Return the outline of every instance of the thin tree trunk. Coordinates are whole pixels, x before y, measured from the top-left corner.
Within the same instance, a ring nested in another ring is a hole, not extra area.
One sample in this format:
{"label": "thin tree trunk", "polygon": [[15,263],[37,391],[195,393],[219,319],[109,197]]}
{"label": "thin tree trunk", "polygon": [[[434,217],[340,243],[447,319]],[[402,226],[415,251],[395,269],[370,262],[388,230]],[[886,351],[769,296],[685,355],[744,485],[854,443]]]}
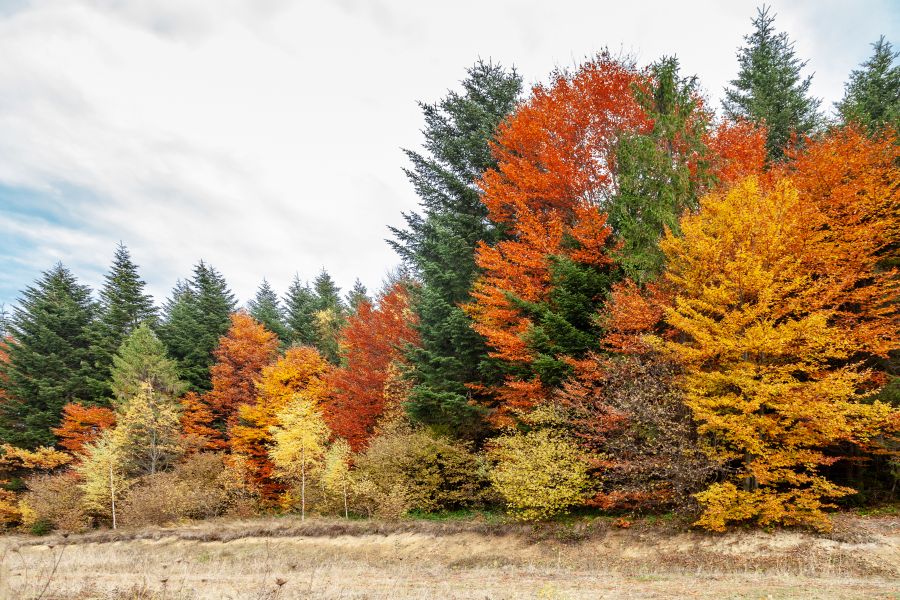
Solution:
{"label": "thin tree trunk", "polygon": [[306,465],[305,460],[305,447],[301,447],[301,520],[304,521],[305,519],[305,495],[306,483],[305,470]]}
{"label": "thin tree trunk", "polygon": [[348,505],[347,490],[347,483],[345,478],[343,484],[343,492],[345,512],[345,519],[349,519]]}
{"label": "thin tree trunk", "polygon": [[109,476],[111,496],[112,527],[113,529],[117,529],[116,509],[115,504],[115,492],[112,461],[110,458],[109,463]]}

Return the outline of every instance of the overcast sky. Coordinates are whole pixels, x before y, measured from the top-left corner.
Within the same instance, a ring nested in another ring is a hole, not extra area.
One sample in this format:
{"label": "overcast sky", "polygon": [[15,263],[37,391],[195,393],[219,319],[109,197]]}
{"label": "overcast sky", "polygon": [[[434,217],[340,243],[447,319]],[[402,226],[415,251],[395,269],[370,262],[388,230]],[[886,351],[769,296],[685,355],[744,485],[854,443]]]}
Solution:
{"label": "overcast sky", "polygon": [[[119,240],[127,245],[159,303],[200,258],[219,268],[243,303],[265,276],[281,294],[295,273],[309,280],[325,266],[346,291],[357,276],[373,290],[398,259],[384,241],[388,225],[402,224],[401,212],[416,209],[416,198],[402,173],[406,160],[400,149],[420,146],[422,121],[416,100],[435,101],[461,80],[467,67],[480,57],[516,67],[529,85],[544,80],[554,67],[572,67],[603,48],[633,54],[642,65],[664,54],[677,54],[686,73],[696,73],[716,107],[724,87],[737,71],[735,52],[750,29],[757,2],[468,1],[268,0],[0,0],[0,303],[13,304],[21,289],[60,259],[86,283],[97,287]],[[812,90],[829,112],[850,70],[867,57],[880,33],[900,44],[900,4],[893,1],[844,1],[773,2],[777,27],[788,32],[814,76]]]}

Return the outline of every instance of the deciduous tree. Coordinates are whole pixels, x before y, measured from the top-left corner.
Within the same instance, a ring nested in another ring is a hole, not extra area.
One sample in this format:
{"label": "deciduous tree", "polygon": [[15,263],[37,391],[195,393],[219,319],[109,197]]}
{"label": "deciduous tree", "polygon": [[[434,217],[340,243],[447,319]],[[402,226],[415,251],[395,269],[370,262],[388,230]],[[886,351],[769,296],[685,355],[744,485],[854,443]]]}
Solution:
{"label": "deciduous tree", "polygon": [[81,454],[86,444],[93,443],[101,434],[105,430],[114,426],[116,419],[114,411],[106,407],[86,406],[76,403],[70,403],[63,407],[63,417],[60,426],[52,430],[59,440],[58,445],[74,454]]}

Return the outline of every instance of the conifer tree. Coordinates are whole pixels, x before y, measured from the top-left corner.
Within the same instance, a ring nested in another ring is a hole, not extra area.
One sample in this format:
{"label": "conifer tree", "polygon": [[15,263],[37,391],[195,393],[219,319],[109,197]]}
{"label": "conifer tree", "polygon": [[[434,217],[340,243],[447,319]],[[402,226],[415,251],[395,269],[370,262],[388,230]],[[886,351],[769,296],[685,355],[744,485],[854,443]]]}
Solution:
{"label": "conifer tree", "polygon": [[312,345],[316,339],[315,322],[315,296],[308,285],[300,281],[296,274],[284,299],[285,313],[285,322],[289,332],[289,341],[291,345]]}
{"label": "conifer tree", "polygon": [[371,298],[369,296],[366,288],[359,279],[356,279],[352,288],[347,296],[347,302],[350,314],[356,314],[362,302],[371,302]]}
{"label": "conifer tree", "polygon": [[289,331],[284,322],[284,313],[277,295],[270,285],[264,278],[257,291],[255,298],[247,303],[250,315],[267,329],[278,336],[279,340],[285,345],[289,340]]}
{"label": "conifer tree", "polygon": [[128,249],[121,242],[116,249],[112,265],[109,272],[104,277],[104,284],[99,293],[100,299],[100,311],[99,327],[101,348],[106,355],[105,360],[106,364],[111,365],[113,356],[130,333],[144,321],[155,326],[156,312],[152,297],[144,292],[145,283],[138,274],[138,267],[132,261]]}
{"label": "conifer tree", "polygon": [[89,287],[79,284],[73,274],[60,263],[44,273],[34,285],[25,289],[9,323],[9,339],[4,342],[9,361],[0,365],[0,380],[7,398],[0,409],[0,441],[27,448],[54,444],[56,440],[51,430],[59,424],[63,406],[71,401],[89,405],[103,402],[105,374],[97,370],[98,356],[95,321],[99,307],[91,300]]}
{"label": "conifer tree", "polygon": [[151,382],[144,382],[136,393],[120,406],[112,436],[122,462],[122,468],[128,473],[134,475],[151,475],[173,464],[184,452],[180,423],[180,404],[171,394],[156,390]]}
{"label": "conifer tree", "polygon": [[346,318],[346,308],[340,296],[340,289],[335,283],[329,274],[323,269],[313,282],[314,300],[314,323],[316,334],[314,344],[328,361],[336,365],[340,362],[339,345],[338,339]]}
{"label": "conifer tree", "polygon": [[135,329],[126,339],[113,359],[110,387],[113,394],[113,405],[121,406],[140,391],[144,385],[150,385],[154,391],[177,397],[184,391],[185,385],[179,378],[177,364],[167,357],[165,346],[145,321]]}
{"label": "conifer tree", "polygon": [[756,124],[764,124],[767,130],[767,153],[770,160],[781,160],[792,136],[810,134],[817,127],[819,120],[818,108],[820,101],[810,96],[809,91],[812,75],[802,78],[801,73],[806,63],[795,56],[794,44],[785,32],[775,32],[774,25],[775,16],[768,7],[759,8],[757,16],[753,21],[754,32],[745,37],[745,46],[739,50],[738,59],[740,70],[737,77],[725,91],[723,106],[727,117],[731,119],[747,119]]}
{"label": "conifer tree", "polygon": [[849,80],[845,85],[845,91],[843,99],[835,104],[843,124],[857,123],[873,134],[886,125],[890,125],[900,130],[900,64],[893,64],[900,53],[894,51],[891,43],[882,36],[873,45],[873,55],[850,74]]}
{"label": "conifer tree", "polygon": [[490,224],[476,184],[484,171],[497,165],[488,147],[496,128],[514,108],[522,90],[522,79],[516,72],[491,63],[478,62],[468,70],[460,92],[452,91],[436,104],[420,104],[425,120],[425,146],[423,152],[405,151],[412,164],[406,173],[420,199],[421,213],[405,213],[406,229],[390,228],[395,240],[389,241],[422,284],[414,298],[414,309],[418,316],[421,347],[411,352],[414,387],[407,408],[412,419],[464,436],[478,436],[481,429],[480,411],[469,402],[470,389],[467,384],[484,380],[488,373],[484,339],[471,329],[471,320],[458,306],[470,299],[469,290],[478,272],[474,258],[474,249],[481,240],[492,244],[498,234]]}
{"label": "conifer tree", "polygon": [[228,329],[230,322],[229,317],[236,307],[236,302],[223,277],[216,269],[201,261],[194,269],[194,275],[190,282],[178,282],[170,300],[166,303],[164,321],[160,328],[160,336],[168,348],[169,354],[178,363],[180,377],[188,384],[191,391],[201,391],[211,389],[209,369],[213,362],[213,352],[220,338]]}

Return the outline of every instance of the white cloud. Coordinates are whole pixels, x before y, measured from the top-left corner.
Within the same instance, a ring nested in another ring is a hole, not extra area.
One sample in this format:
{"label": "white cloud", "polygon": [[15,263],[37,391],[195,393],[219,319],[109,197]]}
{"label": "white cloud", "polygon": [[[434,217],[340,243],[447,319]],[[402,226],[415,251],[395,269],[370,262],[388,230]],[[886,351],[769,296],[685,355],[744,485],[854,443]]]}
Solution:
{"label": "white cloud", "polygon": [[[735,71],[735,53],[755,11],[755,2],[716,3],[482,2],[431,3],[348,0],[329,2],[142,0],[38,0],[0,13],[0,184],[44,191],[41,202],[65,208],[66,222],[41,225],[0,209],[2,231],[34,241],[29,251],[15,259],[42,269],[57,259],[96,267],[82,275],[95,285],[118,240],[128,243],[158,299],[201,257],[222,270],[241,299],[248,299],[263,275],[283,291],[296,270],[309,279],[326,266],[346,289],[357,275],[372,289],[397,259],[384,242],[387,225],[401,223],[400,211],[415,209],[416,200],[400,169],[405,163],[400,147],[418,147],[422,123],[415,101],[439,99],[479,56],[515,65],[530,83],[543,79],[555,66],[572,66],[603,47],[635,53],[641,62],[677,52],[686,71],[698,73],[714,100]],[[868,42],[897,29],[898,14],[887,1],[867,3],[812,2],[775,5],[779,27],[787,30],[816,74],[813,91],[831,107],[849,70],[869,53]],[[72,197],[58,192],[71,188],[84,192]]]}

